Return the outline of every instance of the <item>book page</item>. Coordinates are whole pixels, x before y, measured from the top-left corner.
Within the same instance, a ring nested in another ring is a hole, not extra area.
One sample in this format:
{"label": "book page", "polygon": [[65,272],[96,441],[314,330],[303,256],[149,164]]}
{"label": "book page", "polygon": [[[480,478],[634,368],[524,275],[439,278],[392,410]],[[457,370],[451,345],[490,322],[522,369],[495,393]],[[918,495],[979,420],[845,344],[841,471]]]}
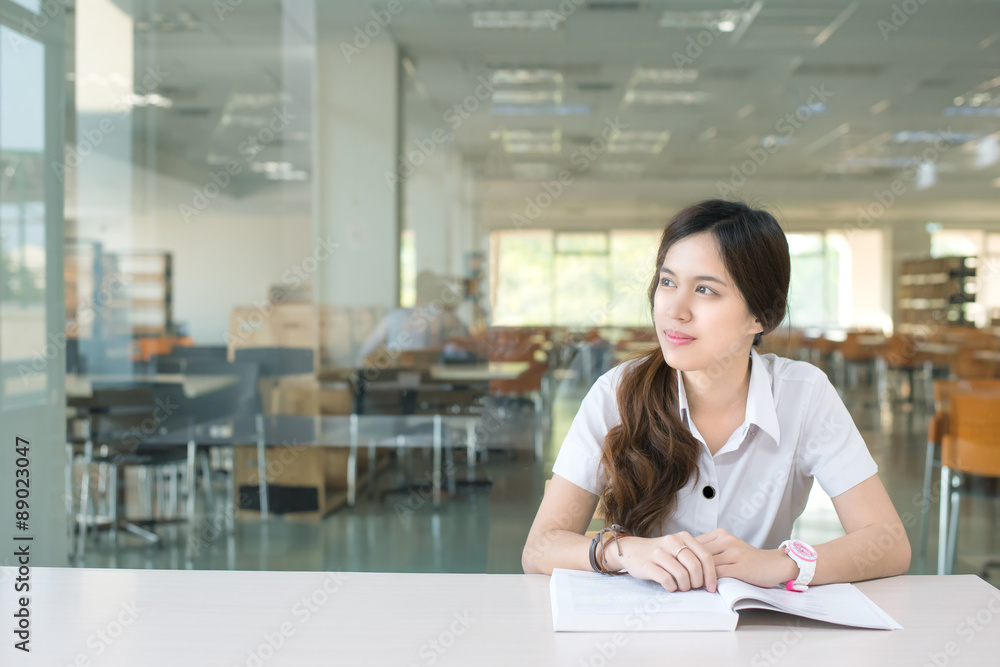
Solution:
{"label": "book page", "polygon": [[850,583],[811,586],[804,592],[795,592],[780,588],[765,589],[731,578],[719,579],[718,591],[727,603],[736,611],[750,608],[771,609],[815,620],[856,627],[879,629],[899,629],[902,627]]}
{"label": "book page", "polygon": [[584,614],[629,614],[639,612],[650,614],[661,614],[703,612],[728,614],[731,609],[718,593],[710,593],[702,589],[671,593],[656,582],[634,578],[628,575],[610,577],[581,571],[562,570],[558,575],[568,581],[572,612]]}

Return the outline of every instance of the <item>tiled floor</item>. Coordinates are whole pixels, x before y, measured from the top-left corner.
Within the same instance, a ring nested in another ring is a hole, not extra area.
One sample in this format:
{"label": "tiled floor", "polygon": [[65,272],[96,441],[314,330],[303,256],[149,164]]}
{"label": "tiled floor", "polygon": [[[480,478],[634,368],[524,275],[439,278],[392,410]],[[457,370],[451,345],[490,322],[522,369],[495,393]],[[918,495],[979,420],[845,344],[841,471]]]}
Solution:
{"label": "tiled floor", "polygon": [[[554,406],[551,433],[547,439],[544,461],[535,462],[526,450],[517,456],[494,450],[479,471],[493,479],[492,487],[445,497],[437,511],[426,494],[389,496],[384,503],[362,494],[356,509],[341,509],[319,522],[293,521],[277,518],[268,523],[240,516],[234,538],[216,530],[211,520],[199,522],[197,555],[189,562],[185,560],[184,531],[164,530],[164,547],[147,547],[131,536],[121,535],[117,550],[111,549],[104,538],[91,538],[84,564],[93,567],[381,571],[521,573],[520,554],[558,448],[581,399],[580,392],[562,391]],[[847,390],[843,397],[879,466],[880,475],[907,528],[913,551],[910,574],[935,574],[937,559],[937,502],[931,504],[926,554],[919,547],[921,495],[928,414],[925,408],[898,401],[892,410],[878,410],[873,389],[864,385]],[[1000,559],[1000,547],[994,537],[998,530],[988,497],[963,500],[956,573],[980,573],[986,555],[992,552]],[[815,484],[809,505],[795,527],[795,535],[817,544],[843,534],[829,498]],[[509,425],[493,441],[514,438],[530,450],[522,415],[511,415]],[[379,477],[379,488],[387,488],[401,481],[402,473],[392,468]],[[410,475],[429,469],[429,460],[417,452],[410,461]],[[991,583],[1000,585],[1000,567],[988,572]]]}

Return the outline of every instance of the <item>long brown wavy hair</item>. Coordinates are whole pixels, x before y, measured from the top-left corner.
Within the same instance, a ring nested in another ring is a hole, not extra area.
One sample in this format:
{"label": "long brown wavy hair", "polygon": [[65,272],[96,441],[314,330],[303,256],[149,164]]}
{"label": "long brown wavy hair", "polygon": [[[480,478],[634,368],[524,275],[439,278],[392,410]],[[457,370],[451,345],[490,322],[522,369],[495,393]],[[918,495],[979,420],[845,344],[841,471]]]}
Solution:
{"label": "long brown wavy hair", "polygon": [[[602,497],[606,525],[618,523],[636,535],[649,537],[675,509],[677,494],[696,473],[700,445],[679,417],[677,371],[666,363],[662,350],[658,347],[642,356],[624,372],[617,391],[617,401],[621,422],[606,434],[602,456],[602,464],[607,482]],[[688,236],[708,232],[715,238],[724,265],[746,302],[749,310],[762,324],[763,332],[755,335],[753,345],[759,345],[763,334],[769,333],[779,326],[786,312],[790,272],[790,261],[787,240],[779,224],[771,214],[741,202],[707,200],[692,205],[678,212],[665,227],[658,250],[654,274],[648,293],[652,318],[654,297],[658,284],[658,270],[671,246]]]}

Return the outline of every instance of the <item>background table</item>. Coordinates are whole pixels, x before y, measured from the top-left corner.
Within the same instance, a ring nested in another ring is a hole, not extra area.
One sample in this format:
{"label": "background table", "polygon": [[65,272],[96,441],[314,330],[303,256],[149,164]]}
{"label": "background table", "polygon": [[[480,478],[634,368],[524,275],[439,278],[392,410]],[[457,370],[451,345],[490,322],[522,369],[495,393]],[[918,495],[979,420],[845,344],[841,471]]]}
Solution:
{"label": "background table", "polygon": [[347,573],[36,568],[31,571],[32,654],[28,656],[13,649],[13,568],[0,568],[0,617],[4,622],[0,664],[64,666],[83,656],[93,665],[133,666],[219,665],[307,666],[316,665],[609,665],[796,665],[925,665],[936,654],[950,666],[995,664],[1000,650],[1000,592],[975,576],[907,576],[859,583],[860,589],[905,627],[896,631],[860,630],[827,625],[773,612],[743,611],[735,633],[553,633],[546,575]]}
{"label": "background table", "polygon": [[141,385],[153,383],[182,385],[184,394],[189,398],[196,398],[233,385],[238,381],[238,377],[227,375],[194,375],[172,374],[132,375],[84,375],[66,374],[66,395],[71,398],[84,398],[93,396],[93,384],[116,385],[126,388],[131,385]]}

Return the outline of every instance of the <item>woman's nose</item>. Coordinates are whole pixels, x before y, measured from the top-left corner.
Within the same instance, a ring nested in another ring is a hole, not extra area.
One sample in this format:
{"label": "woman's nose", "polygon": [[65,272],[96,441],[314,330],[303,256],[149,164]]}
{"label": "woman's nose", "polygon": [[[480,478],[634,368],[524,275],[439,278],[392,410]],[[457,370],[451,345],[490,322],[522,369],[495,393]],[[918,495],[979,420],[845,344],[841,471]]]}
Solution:
{"label": "woman's nose", "polygon": [[690,313],[688,300],[678,292],[671,296],[667,304],[666,313],[670,318],[680,321],[687,321],[690,317]]}

